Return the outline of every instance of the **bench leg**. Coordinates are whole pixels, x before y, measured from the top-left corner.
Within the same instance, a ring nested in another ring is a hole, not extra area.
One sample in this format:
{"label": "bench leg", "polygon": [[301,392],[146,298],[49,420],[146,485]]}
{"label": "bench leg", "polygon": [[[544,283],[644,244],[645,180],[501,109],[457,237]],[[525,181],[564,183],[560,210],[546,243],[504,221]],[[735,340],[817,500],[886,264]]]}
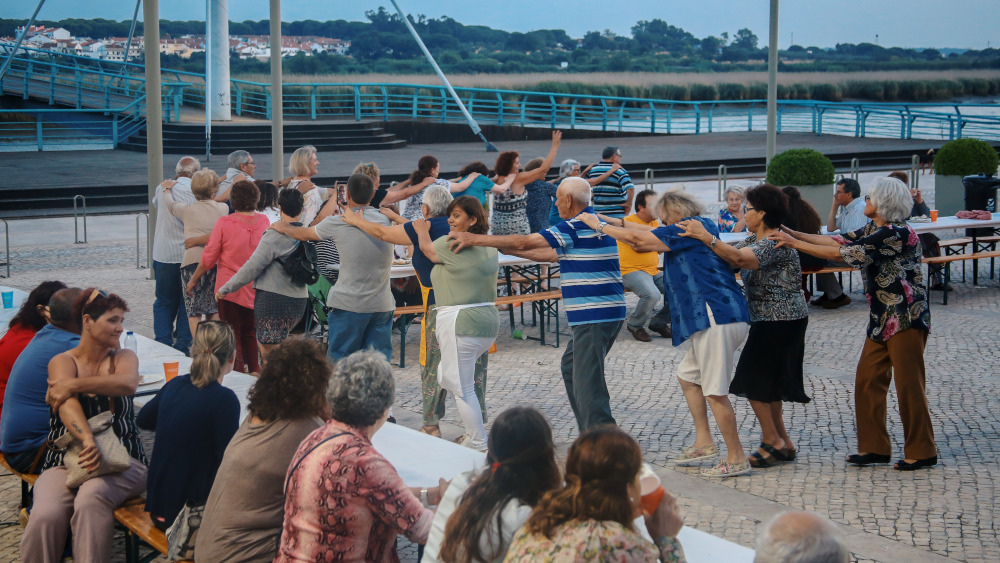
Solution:
{"label": "bench leg", "polygon": [[[950,283],[950,263],[946,263],[944,270],[944,290],[942,291],[943,295],[943,305],[947,305],[948,301],[948,290]],[[964,269],[964,263],[963,266]]]}
{"label": "bench leg", "polygon": [[405,358],[406,338],[410,323],[411,323],[412,319],[409,315],[400,315],[400,343],[399,366],[401,369],[405,368]]}

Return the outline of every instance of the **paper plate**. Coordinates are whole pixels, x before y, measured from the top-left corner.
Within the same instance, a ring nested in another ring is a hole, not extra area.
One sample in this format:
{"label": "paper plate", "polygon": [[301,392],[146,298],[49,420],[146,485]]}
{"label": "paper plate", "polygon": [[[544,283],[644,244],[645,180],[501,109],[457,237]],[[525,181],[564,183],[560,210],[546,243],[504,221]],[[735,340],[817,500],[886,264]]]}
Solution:
{"label": "paper plate", "polygon": [[155,374],[153,375],[141,375],[139,385],[142,386],[154,384],[160,382],[164,380],[164,374]]}

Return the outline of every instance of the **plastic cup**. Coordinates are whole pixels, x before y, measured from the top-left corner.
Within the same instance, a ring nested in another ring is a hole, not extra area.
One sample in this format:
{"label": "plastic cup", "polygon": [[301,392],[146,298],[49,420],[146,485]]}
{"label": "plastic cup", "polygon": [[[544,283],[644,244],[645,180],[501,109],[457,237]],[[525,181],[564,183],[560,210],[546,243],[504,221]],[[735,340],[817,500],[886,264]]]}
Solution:
{"label": "plastic cup", "polygon": [[665,492],[661,484],[660,478],[656,475],[648,464],[643,463],[640,473],[640,488],[641,496],[640,505],[644,514],[653,514],[658,507],[663,497]]}
{"label": "plastic cup", "polygon": [[13,291],[12,290],[8,291],[2,291],[2,298],[3,308],[8,309],[13,308]]}
{"label": "plastic cup", "polygon": [[527,336],[520,330],[514,330],[512,333],[513,338],[517,339],[526,340]]}
{"label": "plastic cup", "polygon": [[935,210],[930,210],[930,217],[932,222],[936,222],[938,219],[938,210],[934,209]]}
{"label": "plastic cup", "polygon": [[163,362],[164,371],[165,375],[165,380],[168,382],[178,375],[179,369],[179,361],[173,361],[171,362]]}

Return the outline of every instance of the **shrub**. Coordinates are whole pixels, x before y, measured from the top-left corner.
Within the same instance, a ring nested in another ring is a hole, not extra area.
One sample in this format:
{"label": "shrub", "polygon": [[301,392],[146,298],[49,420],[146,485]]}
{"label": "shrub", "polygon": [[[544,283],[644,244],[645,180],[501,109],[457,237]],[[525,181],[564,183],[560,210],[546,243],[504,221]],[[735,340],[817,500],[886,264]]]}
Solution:
{"label": "shrub", "polygon": [[767,83],[754,83],[749,86],[747,99],[756,100],[767,100]]}
{"label": "shrub", "polygon": [[748,89],[745,85],[738,83],[723,83],[718,86],[719,94],[719,99],[724,100],[740,100],[747,99]]}
{"label": "shrub", "polygon": [[843,97],[840,89],[838,85],[829,83],[810,84],[810,97],[814,100],[837,102],[843,101]]}
{"label": "shrub", "polygon": [[952,140],[946,143],[938,150],[934,160],[934,167],[937,174],[956,176],[963,176],[979,174],[993,175],[997,172],[1000,159],[996,149],[984,141],[970,138]]}
{"label": "shrub", "polygon": [[693,84],[690,89],[690,99],[693,101],[713,101],[719,99],[719,93],[716,87],[710,84]]}
{"label": "shrub", "polygon": [[777,155],[772,159],[767,168],[767,182],[778,186],[789,185],[799,186],[829,184],[834,181],[835,169],[831,160],[821,153],[812,149],[802,148],[800,149],[789,149]]}

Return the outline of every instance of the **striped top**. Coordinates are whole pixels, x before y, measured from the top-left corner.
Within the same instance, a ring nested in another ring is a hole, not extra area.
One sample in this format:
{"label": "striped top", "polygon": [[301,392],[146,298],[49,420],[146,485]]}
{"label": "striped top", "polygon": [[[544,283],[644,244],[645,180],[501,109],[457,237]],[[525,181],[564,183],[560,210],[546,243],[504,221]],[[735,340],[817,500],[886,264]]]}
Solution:
{"label": "striped top", "polygon": [[[564,306],[570,326],[624,320],[626,312],[624,293],[616,241],[609,236],[600,235],[575,218],[538,232],[560,256],[561,284]],[[593,207],[587,207],[582,213],[594,213]]]}
{"label": "striped top", "polygon": [[[622,167],[597,185],[592,188],[592,199],[595,212],[618,218],[624,218],[627,211],[623,207],[628,201],[628,190],[635,188],[628,173]],[[613,166],[612,162],[603,161],[594,165],[587,175],[587,179],[597,178],[605,173]]]}

